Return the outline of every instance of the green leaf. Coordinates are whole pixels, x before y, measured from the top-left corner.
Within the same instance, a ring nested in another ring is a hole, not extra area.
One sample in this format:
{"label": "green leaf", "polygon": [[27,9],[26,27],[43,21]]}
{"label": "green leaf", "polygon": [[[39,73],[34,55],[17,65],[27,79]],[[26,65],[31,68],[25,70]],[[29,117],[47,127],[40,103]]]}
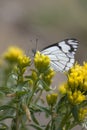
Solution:
{"label": "green leaf", "polygon": [[73,106],[72,110],[72,114],[73,116],[75,121],[79,121],[78,114],[78,109],[79,111],[78,106]]}
{"label": "green leaf", "polygon": [[0,112],[1,110],[0,115],[0,121],[4,120],[8,118],[14,118],[13,113],[14,115],[14,110],[15,112],[16,108],[8,105],[4,105],[0,107]]}
{"label": "green leaf", "polygon": [[39,125],[39,123],[33,112],[31,112],[31,116],[34,123],[38,125]]}
{"label": "green leaf", "polygon": [[62,128],[58,128],[57,130],[64,130]]}
{"label": "green leaf", "polygon": [[5,95],[4,92],[0,91],[0,98],[4,96]]}
{"label": "green leaf", "polygon": [[67,99],[66,100],[67,96],[66,95],[62,97],[56,105],[56,109],[57,113],[63,109],[64,108],[65,110],[65,107],[68,108],[66,107],[67,103],[66,101]]}
{"label": "green leaf", "polygon": [[55,129],[55,130],[59,130],[60,129],[61,130],[60,125],[63,118],[63,115],[59,115],[54,119]]}
{"label": "green leaf", "polygon": [[0,106],[0,110],[4,110],[15,109],[16,111],[16,108],[12,106],[6,105],[2,105],[4,106]]}
{"label": "green leaf", "polygon": [[4,116],[0,116],[0,121],[10,118],[14,118],[14,116],[8,115]]}
{"label": "green leaf", "polygon": [[31,124],[29,125],[31,126],[37,130],[43,130],[39,125]]}
{"label": "green leaf", "polygon": [[52,90],[50,88],[47,84],[45,84],[47,83],[42,80],[39,81],[39,82],[46,91]]}
{"label": "green leaf", "polygon": [[41,106],[37,104],[33,105],[35,104],[32,104],[32,108],[33,108],[37,109],[34,111],[41,112],[45,112],[49,114],[50,114],[50,111],[47,107]]}

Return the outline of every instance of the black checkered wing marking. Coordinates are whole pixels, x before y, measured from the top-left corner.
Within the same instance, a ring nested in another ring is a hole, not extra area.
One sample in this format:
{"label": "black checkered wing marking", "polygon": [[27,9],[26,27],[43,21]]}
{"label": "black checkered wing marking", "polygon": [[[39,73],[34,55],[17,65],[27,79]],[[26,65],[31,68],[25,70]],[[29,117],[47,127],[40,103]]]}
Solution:
{"label": "black checkered wing marking", "polygon": [[52,68],[56,71],[62,71],[60,72],[64,71],[68,71],[73,65],[75,60],[74,56],[77,50],[78,46],[78,41],[75,39],[66,39],[58,43],[53,44],[45,48],[41,51],[42,54],[47,55],[49,56],[51,63]]}

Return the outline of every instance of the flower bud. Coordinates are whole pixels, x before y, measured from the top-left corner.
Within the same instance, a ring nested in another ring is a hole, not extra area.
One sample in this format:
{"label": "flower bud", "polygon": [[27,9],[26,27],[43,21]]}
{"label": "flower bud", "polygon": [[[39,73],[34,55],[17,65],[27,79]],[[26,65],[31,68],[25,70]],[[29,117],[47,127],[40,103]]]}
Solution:
{"label": "flower bud", "polygon": [[48,94],[46,97],[46,98],[48,105],[52,105],[51,106],[55,105],[57,100],[58,94],[56,93],[51,93],[53,94]]}

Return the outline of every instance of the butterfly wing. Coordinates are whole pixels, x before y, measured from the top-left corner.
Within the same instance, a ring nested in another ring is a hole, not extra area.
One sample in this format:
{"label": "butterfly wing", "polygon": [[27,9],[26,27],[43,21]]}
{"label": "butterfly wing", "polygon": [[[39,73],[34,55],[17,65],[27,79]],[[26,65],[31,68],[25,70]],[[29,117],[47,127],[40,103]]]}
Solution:
{"label": "butterfly wing", "polygon": [[64,71],[68,71],[73,65],[75,60],[74,57],[76,51],[78,47],[78,41],[75,39],[65,39],[65,40],[58,43],[53,44],[45,48],[41,51],[42,54],[47,55],[49,56],[51,63],[52,68],[56,71],[62,71],[60,72]]}

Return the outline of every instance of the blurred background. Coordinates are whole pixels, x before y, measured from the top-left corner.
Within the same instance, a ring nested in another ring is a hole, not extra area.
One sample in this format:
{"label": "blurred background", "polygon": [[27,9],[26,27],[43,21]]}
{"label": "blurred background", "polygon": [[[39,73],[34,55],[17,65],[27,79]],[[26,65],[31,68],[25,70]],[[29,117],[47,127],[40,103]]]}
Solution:
{"label": "blurred background", "polygon": [[[2,53],[6,50],[8,46],[12,45],[16,45],[20,47],[25,50],[25,51],[28,55],[32,55],[32,51],[31,50],[36,48],[36,39],[38,39],[38,50],[39,50],[46,46],[62,40],[66,38],[75,38],[79,40],[79,46],[78,50],[76,54],[76,61],[77,61],[82,64],[83,61],[87,61],[87,0],[65,0],[67,1],[61,0],[43,0],[45,1],[39,0],[0,0],[0,53]],[[58,83],[60,84],[65,79],[64,74],[62,74],[58,73],[55,79],[55,83],[54,84]]]}

